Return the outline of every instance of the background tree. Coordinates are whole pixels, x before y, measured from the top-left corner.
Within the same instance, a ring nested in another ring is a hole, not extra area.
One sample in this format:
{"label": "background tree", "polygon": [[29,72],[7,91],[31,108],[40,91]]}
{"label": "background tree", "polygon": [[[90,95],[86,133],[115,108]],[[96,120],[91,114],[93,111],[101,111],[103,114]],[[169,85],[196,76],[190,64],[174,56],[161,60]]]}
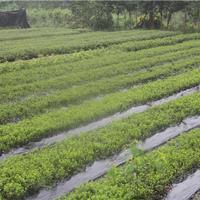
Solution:
{"label": "background tree", "polygon": [[114,8],[112,3],[108,1],[103,2],[97,1],[75,1],[70,3],[70,8],[72,12],[72,17],[75,23],[75,25],[78,25],[84,27],[89,27],[95,30],[104,29],[112,29],[113,27],[113,19],[112,12]]}
{"label": "background tree", "polygon": [[186,7],[188,14],[192,19],[192,21],[199,30],[200,26],[200,2],[196,1],[198,2],[194,2],[188,3],[188,5]]}
{"label": "background tree", "polygon": [[163,3],[164,8],[165,16],[167,19],[167,27],[169,27],[170,22],[172,18],[172,15],[177,12],[181,10],[184,10],[186,6],[188,3],[189,2],[181,1],[167,1]]}

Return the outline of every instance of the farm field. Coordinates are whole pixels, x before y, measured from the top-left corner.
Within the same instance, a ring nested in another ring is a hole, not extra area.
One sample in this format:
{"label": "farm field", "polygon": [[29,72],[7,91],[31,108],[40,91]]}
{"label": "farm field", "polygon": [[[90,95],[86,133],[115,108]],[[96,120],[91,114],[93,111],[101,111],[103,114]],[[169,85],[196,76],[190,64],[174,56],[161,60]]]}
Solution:
{"label": "farm field", "polygon": [[[13,29],[9,30],[0,30],[0,157],[0,200],[48,199],[93,200],[117,199],[144,200],[170,200],[170,191],[173,191],[174,184],[183,182],[190,175],[200,168],[200,37],[200,33],[191,33],[185,34],[177,32],[153,30],[136,30],[109,32],[93,32],[86,29],[52,28],[33,28],[26,30]],[[72,183],[69,188],[62,186],[67,182]],[[152,141],[151,147],[145,148],[148,141]],[[95,169],[92,177],[90,173],[90,166]],[[116,162],[111,159],[124,155]],[[193,199],[199,199],[199,192]],[[128,151],[128,156],[122,153]],[[103,164],[97,167],[98,162]],[[81,179],[84,174],[87,178]],[[198,192],[197,188],[192,195]]]}

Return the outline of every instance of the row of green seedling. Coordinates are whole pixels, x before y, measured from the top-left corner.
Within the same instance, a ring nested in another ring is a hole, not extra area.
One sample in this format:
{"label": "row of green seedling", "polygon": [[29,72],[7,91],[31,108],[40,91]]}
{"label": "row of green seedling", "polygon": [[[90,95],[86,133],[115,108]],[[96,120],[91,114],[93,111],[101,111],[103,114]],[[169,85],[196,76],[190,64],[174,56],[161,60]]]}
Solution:
{"label": "row of green seedling", "polygon": [[66,70],[66,72],[85,70],[96,67],[100,67],[111,64],[115,64],[119,62],[119,60],[126,61],[132,59],[139,59],[147,56],[149,57],[162,54],[162,52],[170,52],[168,51],[183,49],[184,45],[186,48],[198,46],[198,41],[190,41],[184,42],[180,44],[173,45],[165,47],[165,46],[156,48],[146,49],[140,51],[134,52],[126,52],[120,50],[120,48],[107,48],[91,50],[78,52],[72,54],[62,55],[57,55],[39,58],[26,61],[22,60],[11,63],[8,62],[0,64],[0,69],[1,73],[6,73],[6,72],[26,70],[30,69],[31,71],[35,69],[39,68],[41,70],[47,68],[50,70],[54,70],[58,68],[62,68]]}
{"label": "row of green seedling", "polygon": [[[44,56],[53,54],[57,54],[72,53],[78,51],[98,48],[105,47],[115,44],[121,43],[126,41],[137,40],[152,39],[150,38],[164,37],[177,34],[176,33],[167,31],[146,31],[138,31],[108,32],[93,32],[83,33],[79,35],[65,36],[56,37],[51,37],[50,41],[48,37],[44,38],[39,38],[36,40],[35,38],[31,39],[27,39],[19,40],[14,41],[15,45],[13,47],[13,41],[7,41],[1,43],[5,47],[1,49],[0,56],[0,62],[11,61],[18,59],[29,59],[37,57],[40,55],[44,55]],[[97,40],[98,37],[98,42]]]}
{"label": "row of green seedling", "polygon": [[[145,58],[138,61],[137,60],[129,61],[122,63],[111,65],[101,68],[87,70],[83,72],[78,73],[76,72],[58,77],[40,81],[34,82],[29,84],[25,84],[14,86],[8,86],[0,89],[1,96],[0,98],[0,102],[13,101],[26,97],[33,94],[37,95],[45,93],[51,93],[61,89],[66,89],[71,87],[75,85],[80,85],[85,84],[89,82],[98,80],[103,78],[107,78],[119,75],[126,74],[152,67],[152,66],[161,64],[167,62],[171,62],[181,58],[184,58],[193,55],[199,54],[199,48],[193,48],[187,51],[185,50],[175,52],[171,52],[167,54],[150,58]],[[21,76],[20,79],[24,79]]]}
{"label": "row of green seedling", "polygon": [[[184,97],[159,106],[156,106],[142,113],[133,115],[126,119],[114,122],[110,125],[102,129],[82,134],[78,136],[72,137],[54,145],[41,149],[37,149],[24,155],[19,155],[8,158],[0,163],[0,193],[3,199],[22,199],[27,195],[44,187],[49,186],[59,181],[70,177],[77,172],[83,169],[87,165],[95,160],[104,158],[112,155],[127,147],[134,142],[149,137],[159,131],[161,131],[168,127],[179,123],[187,117],[200,114],[200,93],[196,93],[189,96]],[[191,154],[189,160],[192,159],[195,154]],[[1,149],[5,148],[1,141]],[[10,142],[14,137],[10,137]],[[20,132],[24,132],[22,128]],[[175,144],[178,148],[178,143]],[[32,129],[34,132],[36,129]],[[153,161],[155,159],[149,159]]]}
{"label": "row of green seedling", "polygon": [[80,34],[88,31],[90,30],[84,29],[74,29],[60,28],[55,31],[55,28],[46,28],[42,27],[44,28],[33,28],[26,30],[22,29],[2,30],[0,32],[0,41],[21,40],[30,38],[34,38],[47,37],[58,36],[67,35]]}
{"label": "row of green seedling", "polygon": [[191,56],[186,59],[182,59],[172,63],[173,64],[165,64],[161,66],[156,66],[151,68],[146,71],[139,71],[132,74],[124,75],[120,75],[91,82],[87,84],[56,92],[48,95],[47,96],[31,97],[21,102],[3,104],[0,105],[0,124],[5,124],[9,122],[15,122],[15,119],[20,119],[29,118],[41,113],[48,111],[64,106],[66,107],[73,104],[78,104],[85,100],[96,97],[101,96],[122,89],[128,88],[134,86],[134,87],[138,84],[146,83],[148,81],[152,81],[156,79],[166,77],[187,71],[200,66],[200,56]]}
{"label": "row of green seedling", "polygon": [[162,38],[155,39],[143,41],[139,42],[140,41],[133,41],[125,43],[118,45],[116,45],[116,47],[121,48],[128,51],[135,51],[146,48],[150,48],[158,46],[170,45],[184,42],[185,41],[192,40],[196,40],[200,39],[200,34],[198,33],[193,33],[191,34],[181,34],[179,35]]}
{"label": "row of green seedling", "polygon": [[66,198],[60,198],[63,200],[67,199],[70,200],[84,200],[91,199],[95,200],[104,199],[112,199],[119,200],[123,199],[138,200],[138,199],[147,200],[163,199],[167,192],[168,192],[172,182],[175,182],[178,177],[180,178],[183,177],[191,171],[194,170],[200,166],[200,129],[196,129],[177,138],[169,142],[162,147],[144,155],[134,156],[134,151],[133,154],[134,159],[130,161],[124,166],[118,169],[116,168],[111,170],[106,177],[101,180],[95,182],[91,182],[82,186],[78,189],[73,192]]}
{"label": "row of green seedling", "polygon": [[[49,66],[45,68],[44,67],[34,68],[31,70],[26,70],[13,73],[2,76],[1,79],[2,85],[6,85],[11,84],[16,85],[14,84],[29,83],[35,81],[46,79],[52,76],[52,72],[55,76],[53,77],[62,75],[65,73],[70,74],[74,67],[74,65],[77,73],[77,69],[78,69],[82,72],[86,70],[83,66],[87,66],[87,68],[90,69],[96,68],[94,63],[98,63],[97,67],[102,61],[98,62],[99,59],[94,59],[93,57],[92,61],[93,65],[91,67],[91,60],[88,64],[88,59],[85,60],[85,62],[75,63],[71,64],[73,65],[67,64],[61,65],[57,65],[50,67]],[[127,59],[128,56],[130,60],[130,54],[128,53],[125,54],[120,52],[121,51],[117,52],[111,56],[112,55],[109,55],[109,60],[108,58],[107,54],[109,54],[113,50],[109,50],[111,51],[103,52],[104,54],[106,53],[107,61],[108,59],[110,63],[109,64],[113,63],[112,59],[116,61],[120,62],[120,63],[129,61],[131,61]],[[149,39],[145,41],[139,41],[137,45],[139,46],[139,43],[147,43],[147,47]],[[157,39],[154,41],[158,40],[163,44],[162,40],[167,39],[165,38],[163,39]],[[19,76],[23,78],[17,78],[14,82],[13,77],[18,77]],[[104,64],[107,64],[103,58],[100,59],[103,59]],[[126,56],[121,61],[122,56]],[[134,57],[138,59],[133,53],[132,53]],[[80,66],[77,68],[77,65],[79,65],[81,64],[81,68]],[[179,40],[175,38],[179,36],[175,36],[174,39]],[[29,74],[33,74],[30,78]],[[133,60],[133,58],[131,58],[131,60]],[[88,68],[89,64],[90,68]]]}
{"label": "row of green seedling", "polygon": [[[45,68],[44,67],[40,67],[32,70],[28,70],[7,74],[1,77],[2,83],[2,84],[7,85],[8,82],[11,77],[11,81],[12,81],[12,77],[18,77],[19,75],[23,77],[24,78],[19,79],[19,78],[13,83],[11,82],[13,85],[17,83],[18,85],[17,81],[20,83],[27,83],[33,80],[33,81],[40,80],[46,78],[51,77],[53,71],[54,75],[54,77],[57,76],[61,75],[64,73],[68,73],[72,72],[69,70],[73,68],[72,67],[65,63],[64,65],[58,66],[57,65],[55,66],[49,67],[49,66]],[[85,70],[84,67],[81,66],[82,67],[78,70],[84,71]],[[116,59],[118,54],[121,54],[118,52],[116,56],[114,53],[114,59]],[[31,78],[33,78],[30,81],[30,76],[26,76],[30,74],[32,74]],[[77,66],[77,63],[72,63],[76,66]],[[88,64],[87,59],[85,65]],[[113,59],[112,58],[111,59],[109,55],[109,60]],[[111,53],[109,52],[111,51],[107,52],[105,53]],[[95,59],[96,63],[98,61]],[[81,61],[81,65],[83,64]],[[8,78],[5,80],[3,79]],[[94,68],[94,66],[91,67]],[[44,74],[43,75],[43,76],[40,75]],[[96,58],[96,56],[94,57]],[[121,55],[120,57],[122,57]],[[77,73],[77,70],[76,71]]]}
{"label": "row of green seedling", "polygon": [[200,84],[200,69],[195,69],[195,70],[161,80],[154,81],[129,90],[122,93],[122,91],[106,95],[102,98],[85,101],[81,104],[72,106],[66,109],[65,107],[58,109],[39,115],[35,116],[30,119],[25,119],[15,124],[9,123],[5,125],[0,125],[0,152],[5,151],[10,149],[16,147],[23,145],[29,142],[38,140],[45,137],[58,133],[59,131],[68,130],[76,127],[115,113],[121,111],[128,109],[129,107],[144,104],[150,101],[156,100],[173,94],[182,90],[196,86]]}

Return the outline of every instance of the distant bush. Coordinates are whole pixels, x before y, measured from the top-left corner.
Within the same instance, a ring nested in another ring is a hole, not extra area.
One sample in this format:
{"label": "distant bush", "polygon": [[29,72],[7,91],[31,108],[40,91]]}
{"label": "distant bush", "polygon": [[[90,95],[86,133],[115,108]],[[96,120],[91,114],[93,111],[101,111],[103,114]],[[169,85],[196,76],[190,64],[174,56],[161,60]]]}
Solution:
{"label": "distant bush", "polygon": [[38,9],[34,8],[32,9],[28,9],[28,19],[31,25],[34,26],[67,26],[69,23],[71,17],[71,13],[69,9],[58,8],[52,9],[44,9],[42,8]]}
{"label": "distant bush", "polygon": [[112,6],[107,2],[87,1],[83,2],[76,2],[76,1],[71,3],[70,8],[72,12],[72,20],[73,26],[78,27],[85,27],[90,28],[94,30],[105,30],[112,29],[113,27],[113,25]]}
{"label": "distant bush", "polygon": [[142,15],[139,17],[138,18],[136,25],[137,28],[153,28],[160,29],[162,25],[162,22],[159,16],[155,16],[153,17],[155,18],[151,19],[148,17],[150,16]]}
{"label": "distant bush", "polygon": [[100,12],[96,15],[95,15],[90,18],[90,22],[89,23],[91,28],[93,28],[95,30],[110,29],[113,27],[113,22],[111,13],[108,13],[107,15],[107,13],[100,10]]}

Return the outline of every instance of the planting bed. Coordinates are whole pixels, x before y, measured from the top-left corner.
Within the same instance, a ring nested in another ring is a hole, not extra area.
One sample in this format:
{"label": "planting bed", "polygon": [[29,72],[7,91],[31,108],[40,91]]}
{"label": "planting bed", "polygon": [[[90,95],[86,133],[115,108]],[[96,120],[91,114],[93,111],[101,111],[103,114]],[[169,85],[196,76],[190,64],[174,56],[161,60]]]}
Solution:
{"label": "planting bed", "polygon": [[166,31],[144,30],[109,32],[93,32],[81,29],[67,29],[35,28],[27,30],[0,30],[0,40],[1,44],[0,55],[0,179],[0,200],[46,199],[101,200],[109,199],[114,200],[150,200],[167,199],[180,200],[192,198],[197,199],[194,195],[199,189],[200,184],[195,182],[192,190],[188,187],[189,194],[185,189],[181,197],[177,197],[175,184],[180,184],[180,190],[186,186],[184,181],[191,180],[189,174],[195,173],[200,167],[200,101],[200,33],[184,34]]}

